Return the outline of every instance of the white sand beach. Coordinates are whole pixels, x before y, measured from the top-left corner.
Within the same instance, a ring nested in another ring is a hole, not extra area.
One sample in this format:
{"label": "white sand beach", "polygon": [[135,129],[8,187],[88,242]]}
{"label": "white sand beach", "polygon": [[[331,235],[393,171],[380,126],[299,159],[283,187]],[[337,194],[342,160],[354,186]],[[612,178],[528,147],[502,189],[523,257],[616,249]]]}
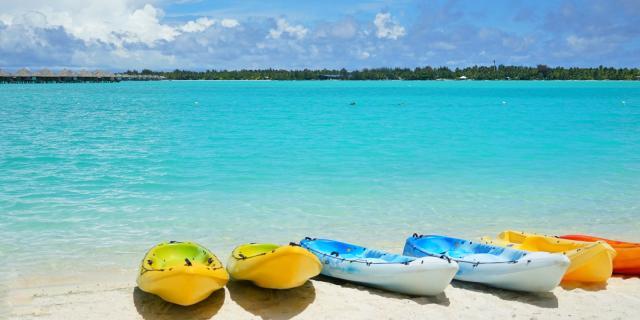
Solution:
{"label": "white sand beach", "polygon": [[137,289],[134,279],[127,279],[129,272],[103,274],[93,281],[69,278],[56,280],[38,279],[21,280],[9,285],[4,314],[10,319],[253,319],[370,319],[374,318],[395,319],[484,319],[493,318],[532,319],[629,319],[637,317],[637,308],[640,304],[640,278],[613,277],[606,285],[581,286],[576,284],[564,284],[552,292],[541,294],[530,294],[514,292],[454,281],[443,294],[435,297],[409,297],[321,277],[316,278],[300,288],[283,291],[260,289],[247,282],[230,282],[226,288],[215,293],[203,302],[190,307],[183,307],[171,304]]}

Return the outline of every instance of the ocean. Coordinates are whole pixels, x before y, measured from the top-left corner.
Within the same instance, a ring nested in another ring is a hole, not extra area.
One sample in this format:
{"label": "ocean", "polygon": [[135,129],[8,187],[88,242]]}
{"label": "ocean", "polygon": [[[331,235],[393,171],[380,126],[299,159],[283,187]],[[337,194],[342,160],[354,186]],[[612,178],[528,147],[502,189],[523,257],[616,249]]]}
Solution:
{"label": "ocean", "polygon": [[0,254],[5,266],[1,272],[10,277],[52,272],[78,272],[114,268],[135,269],[146,250],[158,242],[168,240],[192,240],[208,247],[224,260],[235,245],[251,242],[289,243],[307,236],[332,238],[393,251],[401,250],[405,238],[413,233],[438,234],[473,238],[511,228],[549,234],[586,233],[626,240],[640,240],[640,82],[540,81],[351,81],[262,82],[256,81],[166,81],[92,84],[50,84],[0,85]]}

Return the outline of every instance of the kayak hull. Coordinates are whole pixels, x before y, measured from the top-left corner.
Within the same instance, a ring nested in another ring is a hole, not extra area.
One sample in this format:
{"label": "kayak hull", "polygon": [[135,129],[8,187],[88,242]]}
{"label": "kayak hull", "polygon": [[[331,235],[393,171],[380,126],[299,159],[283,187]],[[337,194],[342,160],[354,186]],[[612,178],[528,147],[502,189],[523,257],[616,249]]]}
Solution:
{"label": "kayak hull", "polygon": [[554,237],[515,231],[503,231],[495,240],[487,237],[482,238],[483,242],[493,245],[504,246],[527,251],[557,253],[565,255],[570,259],[571,263],[564,276],[562,281],[591,282],[605,282],[611,277],[613,269],[612,261],[616,254],[615,250],[610,246],[603,242],[597,242],[591,243],[579,241],[561,239]]}
{"label": "kayak hull", "polygon": [[138,287],[143,291],[157,295],[165,301],[185,306],[192,305],[206,299],[211,293],[224,287],[228,281],[229,277],[219,260],[205,248],[197,244],[189,242],[173,242],[169,243],[162,243],[152,248],[145,256],[141,264],[140,272],[137,281]]}
{"label": "kayak hull", "polygon": [[404,253],[406,255],[421,257],[428,256],[444,256],[457,262],[459,269],[454,279],[462,281],[473,282],[504,289],[529,292],[544,292],[552,290],[559,284],[565,271],[569,265],[569,259],[563,256],[544,253],[532,253],[506,248],[492,246],[461,239],[433,235],[421,236],[416,235],[408,238],[405,244]]}
{"label": "kayak hull", "polygon": [[319,274],[322,267],[320,262],[317,257],[305,249],[298,246],[289,245],[287,246],[281,246],[270,244],[248,244],[237,247],[233,252],[227,265],[227,269],[233,279],[240,280],[247,280],[252,282],[259,287],[273,289],[288,289],[298,287],[305,283],[311,278]]}
{"label": "kayak hull", "polygon": [[306,239],[301,241],[301,245],[312,251],[323,262],[322,274],[327,276],[354,282],[364,285],[399,293],[417,296],[430,296],[440,294],[450,283],[458,268],[455,262],[433,257],[419,258],[405,257],[386,253],[336,241],[320,239]]}
{"label": "kayak hull", "polygon": [[613,261],[613,273],[617,274],[634,275],[640,275],[640,243],[625,242],[585,235],[564,235],[559,237],[563,239],[582,241],[589,242],[603,241],[613,247],[617,254]]}
{"label": "kayak hull", "polygon": [[140,289],[146,292],[156,294],[164,300],[176,304],[187,306],[197,303],[207,298],[215,291],[224,287],[228,279],[222,273],[217,276],[212,276],[207,268],[197,267],[182,267],[158,274],[151,274],[138,281],[138,285]]}

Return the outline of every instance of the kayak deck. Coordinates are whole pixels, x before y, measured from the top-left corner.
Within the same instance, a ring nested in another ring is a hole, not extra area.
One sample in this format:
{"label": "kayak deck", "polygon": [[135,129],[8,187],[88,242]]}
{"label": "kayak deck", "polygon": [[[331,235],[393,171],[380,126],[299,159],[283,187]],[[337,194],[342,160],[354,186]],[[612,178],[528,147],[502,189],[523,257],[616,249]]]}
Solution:
{"label": "kayak deck", "polygon": [[239,246],[234,249],[227,265],[227,269],[233,279],[251,281],[258,286],[265,288],[278,289],[287,289],[297,287],[302,285],[309,279],[319,274],[322,267],[320,262],[317,257],[305,249],[295,245],[280,246],[275,244],[256,244],[252,243]]}
{"label": "kayak deck", "polygon": [[589,282],[605,282],[611,277],[613,269],[612,264],[612,260],[616,253],[609,245],[603,242],[599,242],[591,243],[579,241],[560,239],[555,237],[509,230],[500,233],[496,239],[492,239],[488,237],[483,237],[482,240],[489,244],[514,248],[527,251],[557,253],[565,255],[570,259],[571,264],[562,280],[568,281]]}
{"label": "kayak deck", "polygon": [[192,242],[177,242],[173,241],[158,244],[148,251],[142,261],[137,282],[140,289],[146,292],[158,295],[166,301],[185,306],[192,305],[205,299],[213,292],[223,287],[228,282],[229,276],[219,259],[204,247]]}
{"label": "kayak deck", "polygon": [[585,235],[564,235],[559,238],[565,239],[589,242],[604,241],[615,249],[617,254],[613,261],[613,273],[631,275],[640,275],[640,243],[636,243],[613,240],[604,238]]}
{"label": "kayak deck", "polygon": [[456,272],[458,267],[457,263],[444,259],[430,257],[418,258],[388,253],[342,242],[324,239],[316,239],[306,238],[299,243],[318,257],[323,264],[322,274],[328,276],[358,283],[390,291],[419,296],[440,294],[449,284]]}
{"label": "kayak deck", "polygon": [[403,254],[417,257],[430,256],[442,256],[457,262],[460,267],[454,279],[464,281],[475,282],[506,289],[531,292],[539,292],[550,291],[558,285],[565,271],[569,265],[569,261],[566,257],[545,253],[533,253],[504,247],[494,246],[462,239],[435,235],[419,235],[415,234],[406,240]]}

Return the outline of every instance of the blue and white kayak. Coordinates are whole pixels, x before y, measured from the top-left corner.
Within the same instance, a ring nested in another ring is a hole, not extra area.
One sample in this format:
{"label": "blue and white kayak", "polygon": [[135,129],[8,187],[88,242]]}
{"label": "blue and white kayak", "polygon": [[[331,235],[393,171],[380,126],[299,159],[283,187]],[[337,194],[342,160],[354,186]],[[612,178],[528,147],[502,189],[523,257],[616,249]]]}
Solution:
{"label": "blue and white kayak", "polygon": [[543,292],[553,290],[560,282],[570,263],[569,259],[565,255],[542,252],[532,252],[484,244],[467,240],[435,235],[419,235],[415,234],[406,240],[404,251],[404,255],[418,257],[444,257],[457,262],[460,268],[455,276],[455,280],[474,282],[505,289],[532,292]]}
{"label": "blue and white kayak", "polygon": [[431,257],[420,258],[403,256],[370,249],[355,245],[331,240],[305,238],[299,244],[315,254],[321,261],[323,265],[321,273],[327,276],[355,282],[365,285],[411,295],[438,295],[448,286],[458,269],[457,263],[446,259]]}

